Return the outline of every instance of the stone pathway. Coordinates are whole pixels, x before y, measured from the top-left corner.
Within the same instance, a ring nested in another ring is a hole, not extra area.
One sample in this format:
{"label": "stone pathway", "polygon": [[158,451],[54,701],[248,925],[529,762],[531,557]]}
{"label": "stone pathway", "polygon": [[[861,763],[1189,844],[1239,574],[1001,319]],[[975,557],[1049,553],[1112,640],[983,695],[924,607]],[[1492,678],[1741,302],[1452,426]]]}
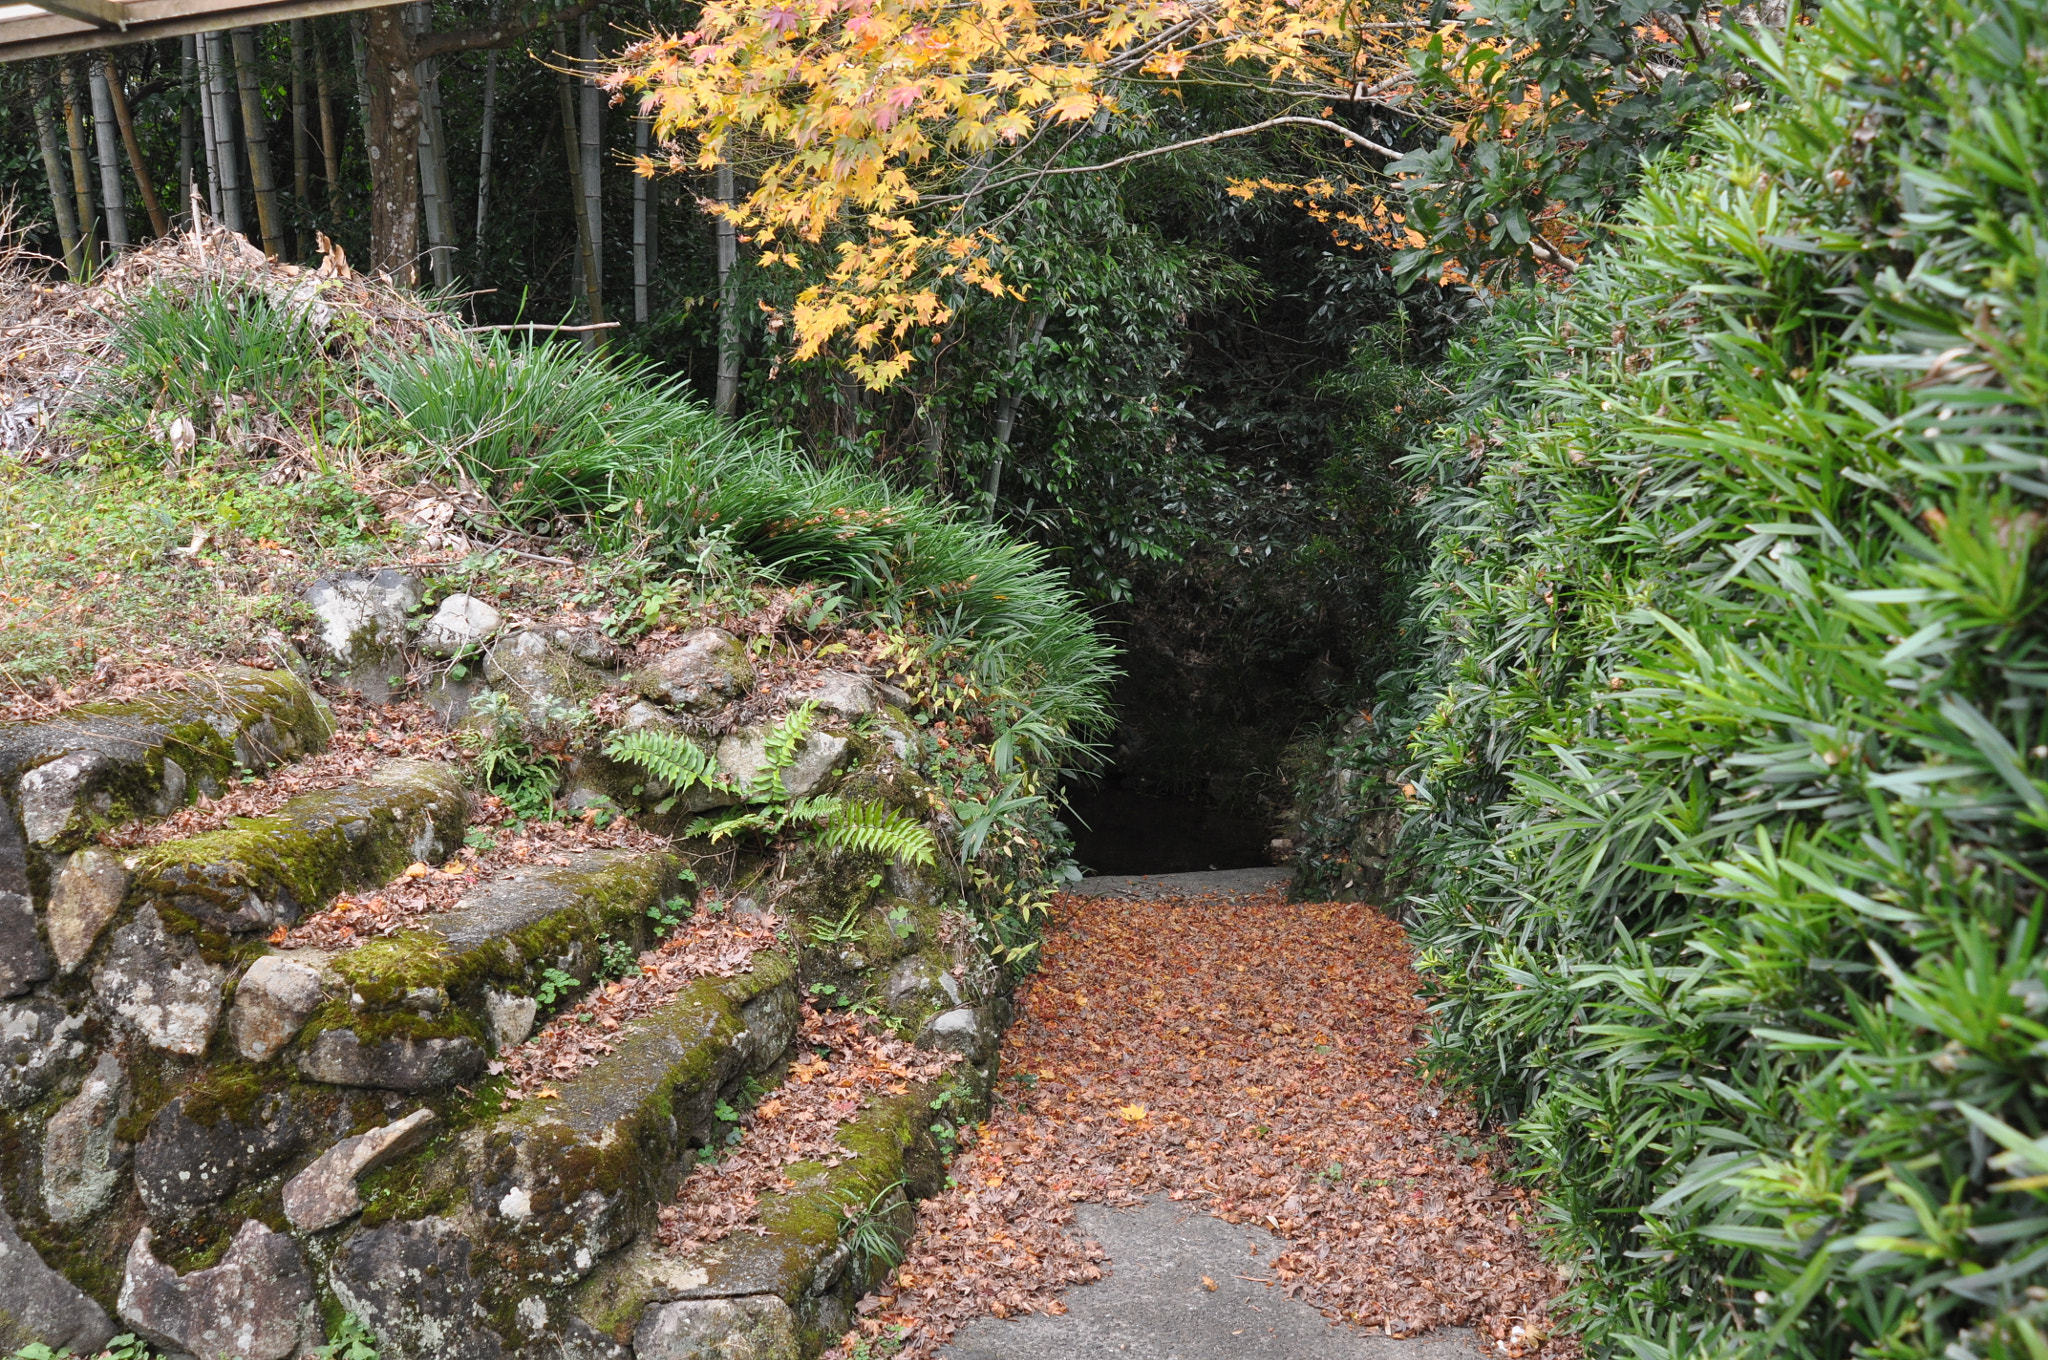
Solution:
{"label": "stone pathway", "polygon": [[986,1316],[966,1327],[939,1354],[949,1360],[1469,1360],[1477,1354],[1468,1329],[1441,1329],[1414,1341],[1380,1337],[1333,1325],[1312,1306],[1244,1276],[1266,1277],[1262,1265],[1286,1248],[1280,1239],[1257,1227],[1229,1225],[1205,1213],[1152,1196],[1140,1210],[1119,1211],[1098,1205],[1079,1206],[1074,1230],[1104,1247],[1114,1270],[1102,1282],[1069,1290],[1065,1315],[1032,1314],[1005,1321]]}
{"label": "stone pathway", "polygon": [[1552,1339],[1545,1305],[1562,1283],[1525,1228],[1535,1209],[1529,1193],[1494,1180],[1491,1142],[1458,1100],[1421,1079],[1413,1063],[1425,1010],[1404,930],[1368,904],[1288,901],[1284,871],[1253,869],[1087,878],[1059,897],[1039,968],[1019,992],[1019,1015],[1005,1042],[997,1108],[967,1139],[946,1192],[921,1203],[905,1260],[863,1303],[857,1333],[827,1354],[836,1360],[1438,1360],[1575,1355],[1570,1338]]}

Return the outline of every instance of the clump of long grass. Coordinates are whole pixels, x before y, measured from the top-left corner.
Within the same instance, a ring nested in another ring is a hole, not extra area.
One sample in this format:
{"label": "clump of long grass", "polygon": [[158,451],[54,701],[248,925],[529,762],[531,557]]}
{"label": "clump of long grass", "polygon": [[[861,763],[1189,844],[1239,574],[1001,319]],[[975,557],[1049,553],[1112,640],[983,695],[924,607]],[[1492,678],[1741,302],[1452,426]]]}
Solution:
{"label": "clump of long grass", "polygon": [[450,340],[364,359],[364,373],[410,435],[454,472],[483,483],[506,514],[527,522],[566,515],[582,520],[602,550],[654,552],[683,563],[707,533],[722,537],[781,579],[840,583],[863,607],[889,618],[914,619],[939,643],[958,643],[1019,739],[1044,759],[1073,760],[1108,719],[1107,693],[1115,674],[1112,650],[1044,552],[979,519],[846,465],[812,463],[775,431],[723,422],[679,385],[630,360],[596,361],[563,345],[517,348],[494,336],[476,343]]}

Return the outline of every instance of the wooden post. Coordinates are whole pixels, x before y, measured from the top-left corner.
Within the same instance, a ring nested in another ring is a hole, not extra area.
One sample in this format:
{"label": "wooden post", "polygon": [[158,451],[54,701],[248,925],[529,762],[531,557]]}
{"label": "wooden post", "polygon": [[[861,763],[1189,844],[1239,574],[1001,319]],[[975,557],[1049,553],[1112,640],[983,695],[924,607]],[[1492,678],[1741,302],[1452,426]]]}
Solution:
{"label": "wooden post", "polygon": [[[716,217],[716,264],[719,296],[718,365],[714,405],[718,415],[730,417],[735,413],[740,363],[740,340],[736,292],[737,228],[726,215]],[[718,202],[726,208],[734,207],[736,195],[733,173],[728,163],[717,166],[715,190]]]}
{"label": "wooden post", "polygon": [[250,27],[239,27],[230,31],[242,116],[264,253],[272,259],[282,258],[284,248],[281,216],[270,149],[269,125],[263,102],[253,31]]}
{"label": "wooden post", "polygon": [[53,119],[50,111],[48,85],[40,71],[31,71],[32,111],[53,209],[53,218],[59,234],[67,275],[76,280],[84,274],[84,261],[69,181],[57,142]]}
{"label": "wooden post", "polygon": [[144,208],[150,219],[153,232],[159,237],[169,235],[170,229],[168,217],[158,198],[136,135],[120,72],[109,57],[102,56],[102,61],[111,105]]}
{"label": "wooden post", "polygon": [[94,244],[97,215],[91,188],[91,171],[72,67],[68,59],[60,62],[60,78],[72,177],[72,186],[76,202],[85,267],[89,275],[96,262]]}
{"label": "wooden post", "polygon": [[93,109],[93,126],[102,195],[106,213],[106,236],[110,258],[126,251],[131,244],[127,226],[125,190],[121,177],[116,127],[111,98],[104,69],[87,59],[87,78]]}

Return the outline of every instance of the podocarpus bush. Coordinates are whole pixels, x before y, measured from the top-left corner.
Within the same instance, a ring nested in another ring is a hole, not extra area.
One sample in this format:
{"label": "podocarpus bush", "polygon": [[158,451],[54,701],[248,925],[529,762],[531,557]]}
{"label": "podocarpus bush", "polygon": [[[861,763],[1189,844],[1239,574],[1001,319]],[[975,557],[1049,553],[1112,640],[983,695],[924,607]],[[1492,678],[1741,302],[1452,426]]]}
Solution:
{"label": "podocarpus bush", "polygon": [[1414,622],[1424,653],[1412,702],[1409,846],[1425,875],[1418,934],[1438,1008],[1429,1059],[1507,1121],[1549,1197],[1591,1348],[1632,1355],[2048,1356],[2048,853],[2048,630],[2042,617],[2048,459],[2048,8],[2037,0],[1837,0],[1788,34],[1731,38],[1757,84],[1690,151],[1652,167],[1622,243],[1557,290],[1509,295],[1460,360],[1472,404],[1414,461],[1433,537]]}

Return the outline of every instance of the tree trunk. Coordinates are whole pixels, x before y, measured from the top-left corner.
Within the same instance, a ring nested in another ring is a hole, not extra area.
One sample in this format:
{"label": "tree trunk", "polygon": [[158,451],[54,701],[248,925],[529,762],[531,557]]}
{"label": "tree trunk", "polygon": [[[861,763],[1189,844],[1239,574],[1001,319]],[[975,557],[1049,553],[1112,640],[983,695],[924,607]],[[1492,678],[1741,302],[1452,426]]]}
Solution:
{"label": "tree trunk", "polygon": [[[310,208],[311,148],[304,53],[305,24],[303,20],[292,20],[289,27],[293,172],[293,186],[298,205],[293,217],[301,224],[306,220]],[[310,242],[302,239],[303,229],[295,227],[293,234],[293,259],[307,259],[310,254]]]}
{"label": "tree trunk", "polygon": [[[492,164],[497,80],[498,50],[492,47],[487,53],[482,103],[475,236],[479,260],[484,249]],[[494,3],[491,14],[495,22],[499,8]]]}
{"label": "tree trunk", "polygon": [[579,20],[579,52],[583,72],[580,83],[583,197],[589,219],[591,273],[589,287],[594,294],[602,297],[604,270],[602,195],[602,113],[605,99],[595,83],[598,54],[588,15]]}
{"label": "tree trunk", "polygon": [[[988,514],[993,517],[997,506],[1006,452],[1013,434],[1015,418],[1021,398],[1013,371],[1009,376],[1009,387],[999,402],[993,432],[994,455],[984,485]],[[1030,324],[1028,337],[1022,346],[1012,344],[1009,357],[1012,370],[1023,352],[1036,346],[1049,320],[1049,308],[1036,311]]]}
{"label": "tree trunk", "polygon": [[143,206],[149,217],[155,235],[161,237],[169,234],[170,228],[168,217],[158,198],[135,132],[120,73],[109,58],[103,58],[103,68],[113,111]]}
{"label": "tree trunk", "polygon": [[271,260],[283,257],[283,228],[270,149],[269,125],[263,102],[252,28],[240,27],[231,32],[243,123],[264,252]]}
{"label": "tree trunk", "polygon": [[422,110],[413,54],[402,5],[364,10],[366,66],[375,75],[369,84],[369,147],[371,170],[371,267],[408,286],[417,286],[420,233],[418,141]]}
{"label": "tree trunk", "polygon": [[196,54],[198,102],[207,181],[207,204],[212,217],[224,221],[220,190],[220,171],[218,163],[218,139],[214,126],[214,104],[212,96],[210,52],[202,34],[193,39]]}
{"label": "tree trunk", "polygon": [[125,192],[121,177],[117,135],[112,103],[104,69],[88,60],[87,76],[93,108],[94,131],[103,201],[106,207],[106,232],[110,258],[124,252],[131,244],[127,227]]}
{"label": "tree trunk", "polygon": [[331,84],[325,44],[315,41],[316,90],[321,130],[321,146],[325,171],[326,205],[331,213],[339,185],[341,148],[337,121],[334,115]]}
{"label": "tree trunk", "polygon": [[194,122],[193,99],[195,66],[194,39],[189,34],[180,40],[179,163],[181,212],[194,208],[194,193],[196,186],[196,172],[194,160]]}
{"label": "tree trunk", "polygon": [[218,176],[218,215],[231,231],[244,234],[245,226],[242,212],[240,163],[234,137],[235,110],[229,90],[227,44],[222,33],[211,32],[203,35],[215,143],[214,168]]}
{"label": "tree trunk", "polygon": [[96,214],[91,185],[91,170],[72,68],[68,60],[60,64],[60,77],[72,176],[72,186],[76,202],[85,267],[89,275],[97,261],[94,247]]}
{"label": "tree trunk", "polygon": [[[645,324],[649,315],[649,226],[652,179],[636,172],[633,178],[633,279],[634,319],[637,324]],[[643,157],[648,154],[650,143],[650,120],[644,116],[634,119],[634,140],[636,156]]]}
{"label": "tree trunk", "polygon": [[[719,297],[718,362],[715,409],[719,415],[730,418],[735,412],[740,364],[740,337],[736,295],[737,227],[727,216],[716,217],[716,263]],[[715,190],[718,202],[728,208],[734,206],[736,193],[733,173],[729,163],[717,166]]]}
{"label": "tree trunk", "polygon": [[[601,291],[598,285],[582,173],[582,159],[575,95],[571,77],[565,68],[558,74],[560,110],[565,140],[565,154],[571,194],[571,209],[578,245],[578,265],[587,321],[595,324],[605,321]],[[583,343],[587,349],[596,350],[598,331],[583,331]]]}
{"label": "tree trunk", "polygon": [[49,94],[47,83],[39,72],[32,72],[32,111],[53,209],[53,218],[59,234],[67,276],[77,280],[84,273],[84,263],[70,184],[62,159],[48,102]]}

